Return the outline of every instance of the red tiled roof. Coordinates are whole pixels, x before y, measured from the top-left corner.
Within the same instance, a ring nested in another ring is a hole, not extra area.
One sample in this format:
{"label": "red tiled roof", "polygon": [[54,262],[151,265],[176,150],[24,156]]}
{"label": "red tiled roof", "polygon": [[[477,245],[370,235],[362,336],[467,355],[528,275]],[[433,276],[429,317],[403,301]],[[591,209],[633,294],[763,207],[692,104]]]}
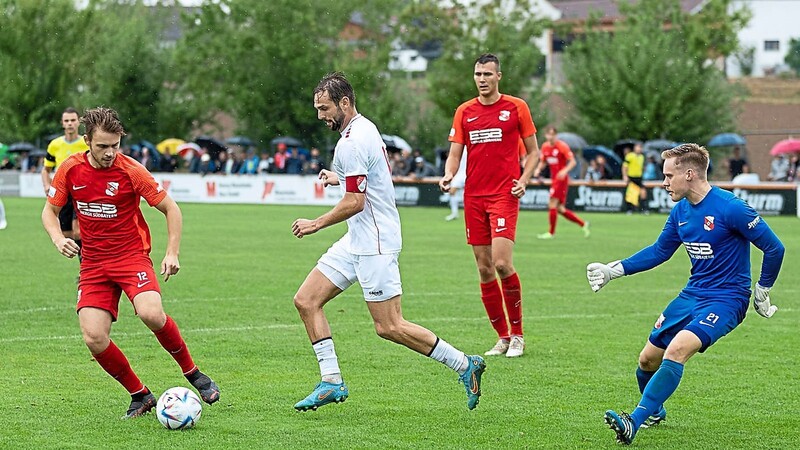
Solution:
{"label": "red tiled roof", "polygon": [[[621,18],[616,1],[612,0],[550,0],[551,4],[562,13],[561,21],[583,21],[587,19],[592,12],[601,14],[601,19],[606,20],[613,20]],[[680,0],[682,11],[691,12],[703,4],[707,0]],[[628,0],[633,2],[634,0]]]}

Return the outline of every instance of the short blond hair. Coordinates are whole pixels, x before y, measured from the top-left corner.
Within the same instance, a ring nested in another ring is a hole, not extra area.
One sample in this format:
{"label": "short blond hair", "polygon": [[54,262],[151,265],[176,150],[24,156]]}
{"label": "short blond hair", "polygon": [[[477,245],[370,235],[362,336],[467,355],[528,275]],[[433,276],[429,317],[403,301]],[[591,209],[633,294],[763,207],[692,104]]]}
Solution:
{"label": "short blond hair", "polygon": [[685,165],[693,169],[704,179],[706,178],[709,165],[709,151],[704,147],[694,143],[685,143],[664,151],[660,154],[663,160],[675,158],[675,166],[680,167]]}

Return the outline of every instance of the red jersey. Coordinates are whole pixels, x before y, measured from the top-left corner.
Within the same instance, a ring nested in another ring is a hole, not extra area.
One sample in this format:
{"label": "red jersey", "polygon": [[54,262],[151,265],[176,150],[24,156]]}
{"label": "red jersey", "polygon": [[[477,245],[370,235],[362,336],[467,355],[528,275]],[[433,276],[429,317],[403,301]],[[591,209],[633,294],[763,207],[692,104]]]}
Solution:
{"label": "red jersey", "polygon": [[57,171],[48,194],[48,201],[55,206],[63,207],[71,194],[81,231],[83,263],[93,263],[117,259],[121,256],[133,254],[149,254],[151,247],[150,233],[140,208],[141,196],[153,207],[161,202],[167,194],[142,165],[133,159],[120,153],[108,169],[97,169],[91,166],[85,153],[77,153],[65,160]]}
{"label": "red jersey", "polygon": [[536,130],[529,108],[523,100],[509,95],[501,95],[499,100],[491,105],[482,105],[476,97],[460,105],[456,112],[448,141],[466,145],[468,154],[464,195],[473,196],[483,196],[509,193],[513,185],[513,180],[518,179],[521,173],[519,147],[520,140],[534,135]]}
{"label": "red jersey", "polygon": [[542,159],[545,160],[549,167],[551,179],[555,179],[557,174],[561,171],[574,156],[570,148],[564,141],[556,140],[554,144],[550,144],[548,140],[541,146]]}

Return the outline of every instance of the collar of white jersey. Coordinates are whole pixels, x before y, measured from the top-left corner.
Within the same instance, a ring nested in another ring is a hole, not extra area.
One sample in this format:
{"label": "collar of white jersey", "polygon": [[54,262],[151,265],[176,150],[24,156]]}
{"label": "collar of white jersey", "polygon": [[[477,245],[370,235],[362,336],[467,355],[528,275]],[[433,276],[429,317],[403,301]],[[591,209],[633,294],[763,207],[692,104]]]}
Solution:
{"label": "collar of white jersey", "polygon": [[363,116],[359,113],[357,115],[353,117],[345,128],[340,133],[341,135],[345,135],[350,128],[351,128],[353,123],[359,118]]}

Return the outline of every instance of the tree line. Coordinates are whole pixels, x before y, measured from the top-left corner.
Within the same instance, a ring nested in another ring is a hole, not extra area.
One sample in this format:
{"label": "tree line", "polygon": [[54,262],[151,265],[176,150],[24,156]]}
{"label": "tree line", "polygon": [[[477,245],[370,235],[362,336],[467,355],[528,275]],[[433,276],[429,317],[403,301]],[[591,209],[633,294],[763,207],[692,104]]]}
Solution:
{"label": "tree line", "polygon": [[[547,109],[543,75],[544,59],[534,42],[552,23],[538,15],[531,1],[505,2],[461,1],[447,7],[438,0],[352,0],[346,3],[323,0],[210,0],[190,9],[170,1],[145,4],[138,0],[88,0],[79,6],[72,0],[0,0],[0,81],[0,142],[35,140],[59,130],[59,115],[66,106],[85,108],[103,104],[118,109],[132,138],[153,140],[169,137],[191,138],[202,125],[213,125],[221,112],[234,117],[239,132],[265,145],[275,135],[293,135],[320,147],[334,144],[336,135],[326,131],[312,107],[312,90],[324,73],[342,69],[355,85],[359,110],[374,120],[383,132],[403,136],[415,146],[428,150],[444,144],[456,106],[477,94],[471,74],[473,61],[482,52],[496,53],[502,60],[501,92],[526,98],[540,127],[553,119]],[[701,142],[716,132],[733,130],[737,92],[711,60],[737,51],[736,33],[749,19],[746,9],[729,13],[730,0],[708,2],[698,14],[682,13],[679,0],[658,0],[621,6],[624,17],[612,34],[601,30],[592,19],[579,30],[556,27],[556,33],[570,38],[564,57],[563,97],[571,108],[565,124],[594,143],[609,144],[622,137],[647,138],[662,137]],[[400,45],[436,51],[423,77],[413,77],[387,70],[390,51]]]}

